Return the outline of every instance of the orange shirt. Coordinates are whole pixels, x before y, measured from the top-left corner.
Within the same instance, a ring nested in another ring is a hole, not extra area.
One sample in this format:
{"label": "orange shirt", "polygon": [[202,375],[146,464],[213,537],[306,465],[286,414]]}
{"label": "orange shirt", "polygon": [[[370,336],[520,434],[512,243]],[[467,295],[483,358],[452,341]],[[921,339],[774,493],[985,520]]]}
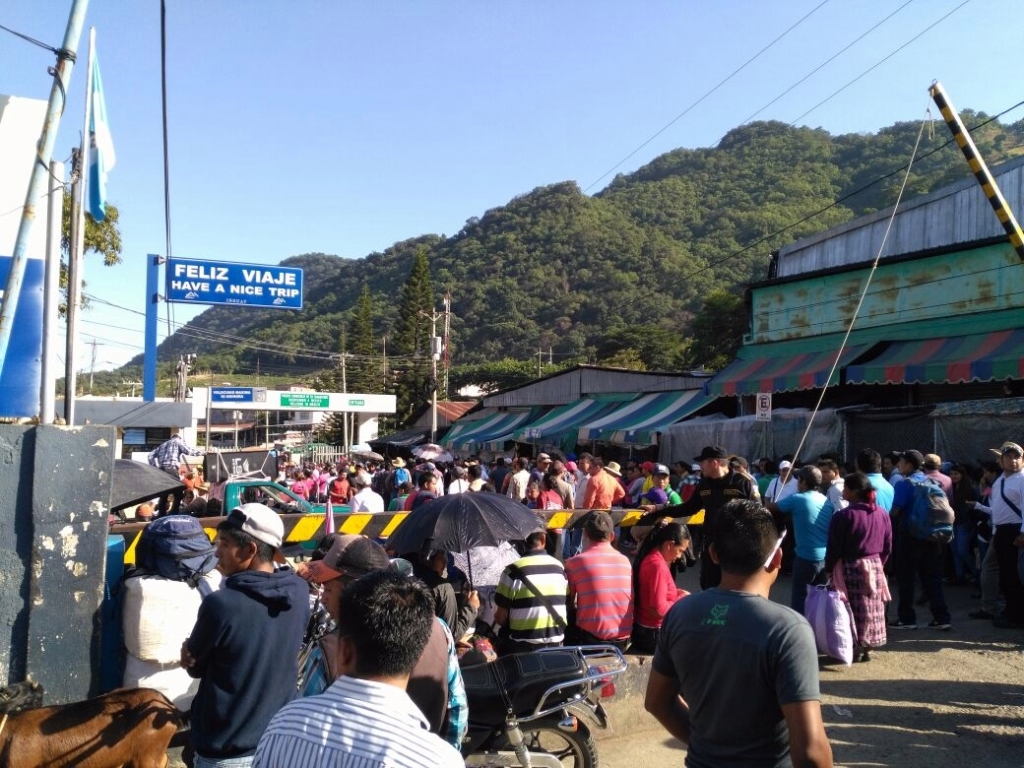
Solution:
{"label": "orange shirt", "polygon": [[615,476],[602,469],[597,475],[591,475],[588,481],[586,494],[582,509],[609,509],[625,496],[625,491]]}

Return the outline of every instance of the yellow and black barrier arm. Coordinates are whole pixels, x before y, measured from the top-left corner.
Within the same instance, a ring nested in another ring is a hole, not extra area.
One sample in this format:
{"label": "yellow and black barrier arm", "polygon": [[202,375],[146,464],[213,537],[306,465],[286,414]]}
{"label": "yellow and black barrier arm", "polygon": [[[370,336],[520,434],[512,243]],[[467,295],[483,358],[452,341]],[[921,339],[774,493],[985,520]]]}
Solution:
{"label": "yellow and black barrier arm", "polygon": [[936,80],[929,89],[929,94],[936,103],[944,120],[949,128],[988,200],[1009,238],[1020,259],[1024,262],[1024,233],[981,156],[972,138],[946,94],[940,83]]}
{"label": "yellow and black barrier arm", "polygon": [[[409,513],[404,511],[377,513],[334,513],[336,533],[365,535],[372,538],[387,539]],[[310,542],[316,542],[326,534],[326,515],[319,513],[304,514],[286,514],[281,516],[285,527],[284,545],[298,545]],[[537,514],[545,517],[548,530],[570,528],[591,510],[574,509],[570,510],[536,510]],[[111,527],[110,533],[124,535],[126,543],[125,564],[135,564],[135,552],[141,532],[147,523],[119,523]],[[608,511],[617,527],[631,527],[646,513],[641,509],[613,509]],[[206,532],[212,541],[215,537],[217,525],[226,517],[201,518]],[[703,513],[699,513],[686,520],[679,520],[697,526],[703,522]]]}

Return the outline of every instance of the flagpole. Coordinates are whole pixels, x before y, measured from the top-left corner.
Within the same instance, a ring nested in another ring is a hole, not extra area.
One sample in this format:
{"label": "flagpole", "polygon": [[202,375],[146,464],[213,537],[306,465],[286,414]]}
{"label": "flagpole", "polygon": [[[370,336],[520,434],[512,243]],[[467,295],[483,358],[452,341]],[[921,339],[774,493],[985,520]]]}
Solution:
{"label": "flagpole", "polygon": [[46,116],[38,145],[38,159],[33,165],[21,219],[13,253],[7,282],[0,305],[0,378],[6,365],[14,318],[19,301],[26,268],[26,254],[31,228],[37,216],[37,203],[44,191],[48,172],[48,158],[52,157],[60,122],[60,118],[74,65],[75,56],[88,5],[88,0],[74,0],[62,45],[59,52],[54,79],[48,103]]}
{"label": "flagpole", "polygon": [[93,95],[93,72],[95,57],[95,28],[91,27],[89,33],[86,96],[83,120],[82,141],[78,154],[78,171],[72,190],[71,215],[71,238],[68,263],[68,279],[67,324],[65,347],[65,385],[64,390],[65,420],[68,425],[75,425],[75,400],[77,388],[77,358],[76,353],[84,256],[85,214],[84,198],[88,188],[90,125]]}

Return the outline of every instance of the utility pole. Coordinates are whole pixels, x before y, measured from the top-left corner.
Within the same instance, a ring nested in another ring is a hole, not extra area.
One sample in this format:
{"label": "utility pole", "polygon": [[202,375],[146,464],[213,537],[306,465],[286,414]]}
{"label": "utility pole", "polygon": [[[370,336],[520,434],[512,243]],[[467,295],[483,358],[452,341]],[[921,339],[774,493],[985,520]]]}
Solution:
{"label": "utility pole", "polygon": [[91,344],[92,349],[90,369],[89,386],[89,394],[92,395],[93,393],[94,373],[97,355],[97,349],[98,343],[94,338]]}
{"label": "utility pole", "polygon": [[431,424],[430,443],[436,443],[437,431],[437,395],[438,389],[437,364],[442,354],[442,339],[436,335],[436,324],[438,319],[444,317],[444,313],[432,309],[429,313],[420,311],[420,314],[430,319],[431,323],[431,331],[430,348],[432,367],[431,390],[432,395],[431,404]]}
{"label": "utility pole", "polygon": [[538,380],[540,378],[542,373],[543,357],[543,350],[539,346],[538,351],[537,376]]}
{"label": "utility pole", "polygon": [[[344,453],[348,454],[350,444],[351,446],[349,427],[349,414],[347,410],[342,413],[343,423],[343,445]],[[346,362],[347,353],[343,351],[341,355],[342,387],[342,392],[347,394]]]}
{"label": "utility pole", "polygon": [[446,400],[450,399],[449,388],[450,352],[450,330],[451,308],[451,294],[450,290],[445,293],[444,306],[443,356],[444,364],[443,368],[444,372],[443,379],[443,395]]}
{"label": "utility pole", "polygon": [[174,402],[184,402],[187,398],[187,376],[195,362],[196,358],[196,354],[190,354],[179,356],[176,371],[176,381],[174,391]]}

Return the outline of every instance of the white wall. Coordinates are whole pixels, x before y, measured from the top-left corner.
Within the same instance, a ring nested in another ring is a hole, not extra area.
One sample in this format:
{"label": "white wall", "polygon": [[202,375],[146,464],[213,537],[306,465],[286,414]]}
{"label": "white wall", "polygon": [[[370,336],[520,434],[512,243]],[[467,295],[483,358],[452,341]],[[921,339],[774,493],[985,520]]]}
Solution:
{"label": "white wall", "polygon": [[[0,95],[0,215],[0,241],[0,256],[11,256],[13,252],[21,219],[20,213],[24,204],[36,151],[36,147],[45,119],[47,102],[42,100]],[[45,258],[46,237],[45,216],[47,201],[44,197],[38,201],[37,215],[31,231],[26,253],[29,258]]]}

